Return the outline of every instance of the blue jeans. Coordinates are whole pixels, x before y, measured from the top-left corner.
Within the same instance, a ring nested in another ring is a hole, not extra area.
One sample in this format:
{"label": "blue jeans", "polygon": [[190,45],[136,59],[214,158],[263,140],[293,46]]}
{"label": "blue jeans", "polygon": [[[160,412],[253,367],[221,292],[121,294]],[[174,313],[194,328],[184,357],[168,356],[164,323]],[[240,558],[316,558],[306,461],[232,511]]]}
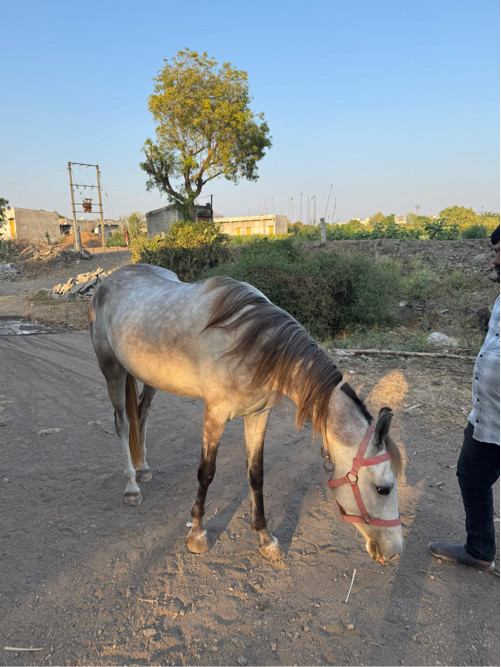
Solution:
{"label": "blue jeans", "polygon": [[463,500],[466,516],[465,522],[467,535],[466,550],[472,557],[489,562],[493,560],[496,550],[493,514],[493,500],[492,487],[499,478],[500,448],[497,444],[480,442],[473,438],[473,425],[470,422],[464,432],[464,440],[457,466],[457,474]]}

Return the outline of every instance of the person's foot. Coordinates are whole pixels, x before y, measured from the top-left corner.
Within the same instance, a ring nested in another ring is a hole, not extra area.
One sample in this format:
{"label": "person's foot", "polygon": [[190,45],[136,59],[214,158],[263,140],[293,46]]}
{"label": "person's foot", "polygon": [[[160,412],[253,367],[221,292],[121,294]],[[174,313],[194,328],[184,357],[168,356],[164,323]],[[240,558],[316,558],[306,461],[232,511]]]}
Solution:
{"label": "person's foot", "polygon": [[495,567],[495,563],[474,558],[466,550],[464,545],[451,543],[430,542],[428,546],[431,553],[434,557],[439,558],[445,561],[456,562],[460,563],[482,570],[493,570]]}

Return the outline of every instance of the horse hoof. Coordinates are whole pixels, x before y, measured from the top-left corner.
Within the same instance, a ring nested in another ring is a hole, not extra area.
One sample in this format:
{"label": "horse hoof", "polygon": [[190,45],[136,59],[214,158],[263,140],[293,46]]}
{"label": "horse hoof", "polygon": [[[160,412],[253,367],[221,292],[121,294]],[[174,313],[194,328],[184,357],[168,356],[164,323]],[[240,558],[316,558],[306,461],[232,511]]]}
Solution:
{"label": "horse hoof", "polygon": [[147,470],[141,470],[137,471],[136,476],[136,481],[141,482],[147,482],[151,481],[152,477],[152,473],[149,469]]}
{"label": "horse hoof", "polygon": [[205,553],[209,548],[207,540],[205,530],[202,535],[188,535],[187,540],[187,545],[188,549],[191,553],[200,554]]}
{"label": "horse hoof", "polygon": [[278,543],[278,542],[264,546],[260,546],[259,549],[260,554],[267,560],[271,562],[275,562],[285,558],[285,553]]}
{"label": "horse hoof", "polygon": [[127,505],[134,506],[138,506],[142,503],[143,499],[140,492],[135,492],[137,493],[125,493],[123,497],[124,501]]}

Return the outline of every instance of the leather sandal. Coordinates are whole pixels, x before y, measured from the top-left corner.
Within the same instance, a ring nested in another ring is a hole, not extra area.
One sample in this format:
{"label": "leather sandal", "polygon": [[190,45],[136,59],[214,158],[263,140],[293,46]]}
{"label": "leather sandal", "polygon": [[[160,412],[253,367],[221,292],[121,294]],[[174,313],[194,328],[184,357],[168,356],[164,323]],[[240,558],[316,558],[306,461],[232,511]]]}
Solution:
{"label": "leather sandal", "polygon": [[494,560],[490,563],[472,557],[466,550],[464,545],[451,543],[430,542],[428,546],[430,552],[434,557],[439,558],[445,561],[456,562],[470,566],[480,570],[494,570],[495,566]]}

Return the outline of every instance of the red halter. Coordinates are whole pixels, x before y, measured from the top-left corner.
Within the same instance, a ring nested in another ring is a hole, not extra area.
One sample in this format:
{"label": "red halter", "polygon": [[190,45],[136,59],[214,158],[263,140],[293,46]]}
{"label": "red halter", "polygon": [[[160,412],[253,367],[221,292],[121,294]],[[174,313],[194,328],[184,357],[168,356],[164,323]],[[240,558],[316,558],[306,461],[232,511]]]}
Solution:
{"label": "red halter", "polygon": [[373,423],[368,428],[360,445],[357,453],[353,460],[352,468],[344,477],[335,479],[329,479],[328,484],[331,489],[346,484],[350,484],[360,511],[362,515],[347,515],[345,511],[338,501],[336,501],[340,511],[342,520],[352,523],[363,523],[371,525],[390,527],[401,525],[401,518],[390,520],[371,518],[364,505],[358,485],[358,472],[361,467],[376,465],[391,458],[389,452],[367,459],[363,458],[368,445],[376,427]]}

